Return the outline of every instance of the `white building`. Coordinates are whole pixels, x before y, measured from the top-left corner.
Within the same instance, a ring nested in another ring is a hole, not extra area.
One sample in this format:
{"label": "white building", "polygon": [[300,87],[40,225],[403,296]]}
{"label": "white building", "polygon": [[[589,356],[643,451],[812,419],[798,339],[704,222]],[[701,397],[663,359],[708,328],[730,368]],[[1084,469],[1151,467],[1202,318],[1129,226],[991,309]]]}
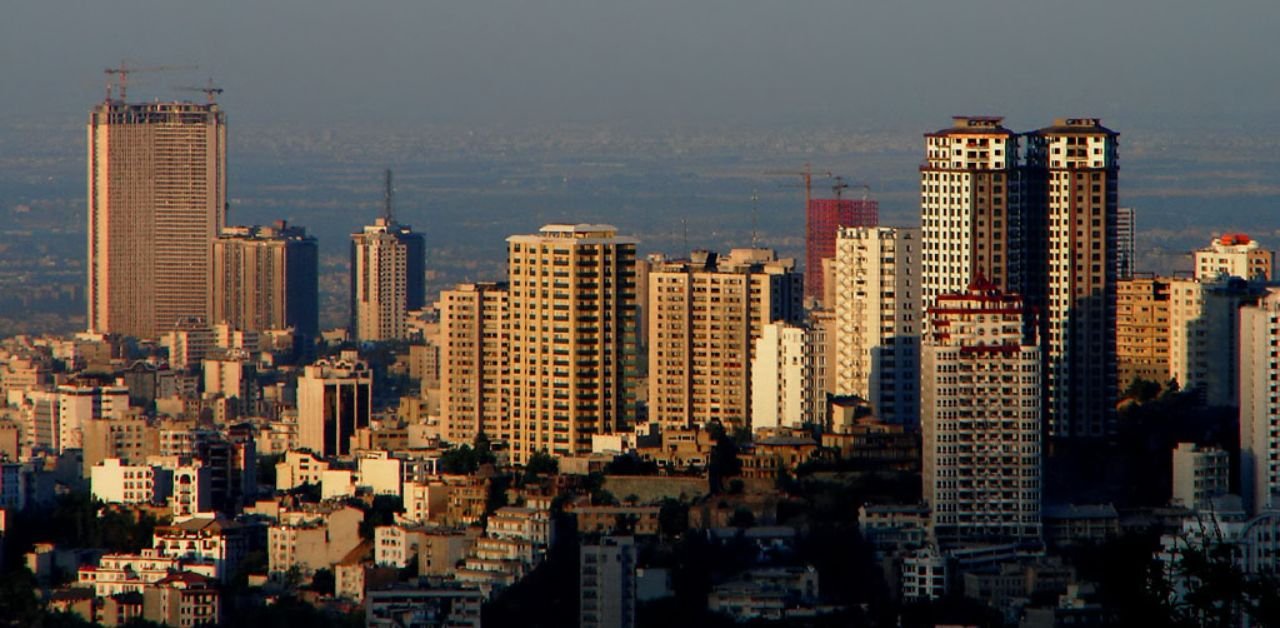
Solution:
{"label": "white building", "polygon": [[1261,247],[1260,243],[1245,234],[1225,234],[1214,239],[1209,246],[1194,251],[1195,279],[1211,282],[1232,277],[1237,277],[1251,281],[1267,282],[1271,280],[1274,263],[1274,252]]}
{"label": "white building", "polygon": [[248,539],[242,526],[235,522],[213,517],[188,518],[172,525],[157,527],[153,534],[153,548],[157,555],[212,567],[213,571],[211,576],[225,583],[231,580],[240,561],[248,551]]}
{"label": "white building", "polygon": [[357,487],[369,488],[376,495],[393,495],[398,497],[402,495],[403,473],[402,462],[399,458],[393,457],[384,451],[362,453],[358,458],[358,479],[356,483]]}
{"label": "white building", "polygon": [[422,530],[399,525],[377,526],[374,531],[374,561],[377,566],[403,568],[408,565],[411,558],[418,555],[419,548],[422,543]]}
{"label": "white building", "polygon": [[835,261],[836,371],[834,392],[839,395],[855,395],[870,402],[879,417],[886,422],[915,426],[919,420],[918,400],[920,312],[920,230],[912,228],[868,227],[849,227],[839,229]]}
{"label": "white building", "polygon": [[636,625],[635,599],[636,595],[636,552],[634,539],[630,537],[605,536],[596,544],[582,544],[580,556],[580,615],[579,626],[586,628],[628,628]]}
{"label": "white building", "polygon": [[170,502],[174,521],[179,522],[204,514],[212,514],[212,469],[197,464],[180,466],[172,471],[173,484]]}
{"label": "white building", "polygon": [[173,486],[173,472],[160,466],[142,465],[122,465],[119,458],[108,458],[91,468],[90,480],[92,493],[94,497],[108,503],[136,504],[161,503],[168,497]]}
{"label": "white building", "polygon": [[310,452],[304,451],[290,451],[284,454],[284,459],[275,464],[276,474],[276,491],[283,491],[291,490],[305,484],[320,485],[323,472],[329,470],[329,464]]}
{"label": "white building", "polygon": [[819,354],[824,348],[819,340],[821,335],[810,327],[779,322],[765,325],[756,344],[755,356],[752,365],[752,383],[751,428],[799,427],[806,424],[818,424],[822,422],[825,406],[825,392],[818,387],[825,379]]}
{"label": "white building", "polygon": [[372,411],[372,397],[373,377],[372,370],[362,361],[348,359],[335,361],[321,360],[306,367],[297,384],[299,439],[299,447],[310,450],[321,457],[346,455],[351,453],[351,438],[358,429],[368,427]]}
{"label": "white building", "polygon": [[402,521],[424,524],[429,521],[441,519],[447,511],[450,494],[450,487],[442,482],[429,483],[413,482],[406,482],[403,486],[403,503],[405,511],[401,516]]}
{"label": "white building", "polygon": [[1240,307],[1257,301],[1263,290],[1260,286],[1237,281],[1206,282],[1192,279],[1175,279],[1170,282],[1169,318],[1170,329],[1169,348],[1170,377],[1177,381],[1182,390],[1200,392],[1207,404],[1217,406],[1238,406],[1239,383],[1237,379],[1240,341]]}
{"label": "white building", "polygon": [[1026,334],[1022,298],[1004,294],[991,285],[973,285],[966,294],[940,295],[930,311],[930,330],[922,349],[923,496],[932,509],[934,535],[939,543],[1037,541],[1041,536],[1042,450],[1040,348]]}
{"label": "white building", "polygon": [[1277,381],[1280,377],[1280,359],[1275,345],[1280,344],[1280,289],[1272,288],[1257,305],[1242,308],[1240,312],[1239,363],[1240,479],[1245,508],[1252,514],[1280,508],[1280,396],[1277,392]]}
{"label": "white building", "polygon": [[1204,510],[1210,508],[1213,499],[1229,493],[1229,476],[1230,464],[1228,452],[1220,448],[1203,446],[1194,443],[1182,442],[1172,452],[1173,489],[1171,502],[1189,508]]}
{"label": "white building", "polygon": [[59,451],[83,448],[83,426],[89,421],[96,418],[120,419],[125,417],[128,412],[128,388],[121,379],[112,384],[106,384],[88,381],[65,384],[57,387],[58,411]]}

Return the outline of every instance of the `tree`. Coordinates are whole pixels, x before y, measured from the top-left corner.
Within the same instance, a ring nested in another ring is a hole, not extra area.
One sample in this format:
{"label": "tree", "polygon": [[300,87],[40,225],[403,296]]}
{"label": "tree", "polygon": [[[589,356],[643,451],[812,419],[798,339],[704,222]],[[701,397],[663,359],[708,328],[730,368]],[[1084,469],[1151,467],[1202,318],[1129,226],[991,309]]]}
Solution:
{"label": "tree", "polygon": [[538,451],[532,455],[525,466],[524,473],[525,482],[530,482],[537,479],[539,475],[553,475],[558,473],[558,460],[545,451]]}
{"label": "tree", "polygon": [[308,588],[318,593],[331,596],[335,594],[336,580],[333,571],[327,568],[321,568],[315,572]]}

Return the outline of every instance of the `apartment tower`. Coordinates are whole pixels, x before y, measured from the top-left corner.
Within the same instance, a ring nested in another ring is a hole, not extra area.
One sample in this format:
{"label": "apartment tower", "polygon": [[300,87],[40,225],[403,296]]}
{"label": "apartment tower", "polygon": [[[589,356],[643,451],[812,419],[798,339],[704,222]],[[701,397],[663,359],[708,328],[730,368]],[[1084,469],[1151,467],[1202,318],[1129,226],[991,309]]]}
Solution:
{"label": "apartment tower", "polygon": [[635,416],[635,398],[630,386],[636,374],[636,335],[635,238],[620,237],[612,225],[574,224],[548,224],[535,234],[508,237],[508,366],[509,370],[507,435],[514,464],[525,464],[534,452],[544,451],[557,456],[590,453],[592,435],[612,433],[629,427]]}
{"label": "apartment tower", "polygon": [[1140,379],[1164,384],[1170,377],[1170,279],[1147,274],[1119,280],[1117,286],[1116,346],[1118,389],[1122,391],[1136,380]]}
{"label": "apartment tower", "polygon": [[88,286],[86,294],[90,331],[154,339],[183,318],[206,316],[208,311],[210,243],[225,223],[226,199],[226,124],[224,112],[215,103],[163,102],[132,104],[109,99],[92,108],[88,124]]}
{"label": "apartment tower", "polygon": [[886,422],[913,426],[918,425],[920,255],[921,235],[919,228],[849,227],[840,229],[835,260],[836,372],[835,394],[855,395],[870,402],[880,418]]}
{"label": "apartment tower", "polygon": [[242,331],[261,331],[293,328],[298,335],[311,339],[318,337],[318,262],[316,240],[305,233],[305,229],[281,221],[272,226],[228,226],[212,243],[211,308],[208,321],[212,324],[224,323]]}
{"label": "apartment tower", "polygon": [[[806,211],[806,250],[804,284],[805,299],[822,302],[826,296],[823,262],[835,257],[837,232],[842,227],[875,227],[878,223],[878,202],[870,199],[809,199]],[[831,303],[823,303],[824,307],[831,307]],[[840,192],[842,186],[837,186],[835,191]]]}
{"label": "apartment tower", "polygon": [[491,439],[506,440],[503,430],[506,409],[504,390],[506,384],[508,291],[506,283],[459,283],[454,289],[442,291],[436,306],[439,313],[439,338],[440,410],[445,440],[454,443],[472,443],[481,432]]}
{"label": "apartment tower", "polygon": [[1258,513],[1280,507],[1280,403],[1276,382],[1280,377],[1280,361],[1276,348],[1280,341],[1280,289],[1272,288],[1257,304],[1241,308],[1239,316],[1239,348],[1240,490],[1249,513]]}
{"label": "apartment tower", "polygon": [[664,430],[698,428],[713,422],[729,427],[751,427],[751,368],[756,343],[764,326],[777,321],[795,323],[803,319],[802,275],[794,271],[794,260],[777,258],[771,249],[735,249],[723,259],[709,251],[694,251],[690,259],[654,263],[649,272],[648,310],[653,335],[649,341],[649,420],[658,422]]}
{"label": "apartment tower", "polygon": [[1050,435],[1060,438],[1102,438],[1114,432],[1116,389],[1116,340],[1118,135],[1094,118],[1068,118],[1027,135],[1026,164],[1029,185],[1038,188],[1045,211],[1035,210],[1047,219],[1047,239],[1035,241],[1031,248],[1047,265],[1041,289],[1047,332],[1047,425]]}
{"label": "apartment tower", "polygon": [[921,395],[923,450],[923,494],[932,511],[934,533],[939,543],[1038,541],[1041,535],[1042,476],[1041,349],[1027,331],[1036,327],[1024,320],[1026,310],[1020,297],[1003,293],[992,283],[974,283],[966,293],[940,295],[929,311],[931,332],[926,336],[922,349]]}
{"label": "apartment tower", "polygon": [[409,312],[423,307],[425,299],[425,247],[423,235],[412,231],[410,226],[397,223],[393,217],[391,172],[387,170],[383,215],[352,236],[351,257],[351,331],[356,339],[364,342],[406,339],[408,335],[407,317]]}

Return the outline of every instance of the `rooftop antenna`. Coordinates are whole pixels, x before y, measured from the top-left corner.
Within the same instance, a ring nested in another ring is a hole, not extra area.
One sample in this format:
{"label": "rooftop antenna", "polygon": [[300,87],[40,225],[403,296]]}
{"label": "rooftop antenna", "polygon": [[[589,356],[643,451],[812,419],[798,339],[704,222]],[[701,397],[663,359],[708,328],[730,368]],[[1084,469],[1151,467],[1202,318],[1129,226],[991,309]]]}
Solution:
{"label": "rooftop antenna", "polygon": [[752,229],[751,236],[752,248],[758,248],[758,191],[753,189],[751,197],[752,203]]}
{"label": "rooftop antenna", "polygon": [[385,188],[384,193],[383,216],[387,223],[391,223],[393,219],[393,191],[392,172],[389,168],[385,170]]}

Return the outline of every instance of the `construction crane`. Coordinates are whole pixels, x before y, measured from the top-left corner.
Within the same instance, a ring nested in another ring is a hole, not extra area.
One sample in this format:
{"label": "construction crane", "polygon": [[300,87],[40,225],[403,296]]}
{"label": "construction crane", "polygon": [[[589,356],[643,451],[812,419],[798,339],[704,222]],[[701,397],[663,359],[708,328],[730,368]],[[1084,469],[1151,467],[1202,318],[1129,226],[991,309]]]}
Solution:
{"label": "construction crane", "polygon": [[[812,197],[812,180],[814,175],[810,162],[805,162],[803,171],[765,171],[764,174],[769,175],[792,176],[798,176],[802,178],[805,191],[805,204],[806,212]],[[821,177],[832,177],[832,172],[826,172],[817,174]]]}
{"label": "construction crane", "polygon": [[193,92],[201,92],[205,94],[208,103],[214,103],[217,95],[223,93],[223,88],[216,86],[210,77],[205,87],[185,86],[177,86],[173,88],[180,91]]}
{"label": "construction crane", "polygon": [[870,191],[869,185],[862,183],[855,183],[851,185],[846,183],[843,176],[838,175],[833,177],[836,182],[832,187],[835,197],[838,201],[842,196],[843,190],[853,187],[863,189],[863,196],[862,200],[868,200]]}
{"label": "construction crane", "polygon": [[115,75],[121,102],[127,100],[128,77],[130,74],[169,71],[181,71],[198,69],[198,66],[155,66],[139,68],[128,67],[123,59],[118,67],[104,69],[104,73],[108,76],[106,87],[106,100],[111,101],[111,76]]}

